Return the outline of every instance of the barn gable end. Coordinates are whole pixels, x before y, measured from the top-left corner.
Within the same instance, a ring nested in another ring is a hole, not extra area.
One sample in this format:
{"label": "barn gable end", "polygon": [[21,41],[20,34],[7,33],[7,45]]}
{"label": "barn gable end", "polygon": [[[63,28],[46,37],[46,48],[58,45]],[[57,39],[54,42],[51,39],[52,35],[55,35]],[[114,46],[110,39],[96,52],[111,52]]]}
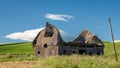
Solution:
{"label": "barn gable end", "polygon": [[35,39],[34,38],[33,43],[35,54],[35,56],[47,57],[53,55],[58,55],[58,52],[59,48],[58,50],[59,45],[57,44],[61,43],[61,46],[64,42],[61,37],[59,31],[56,27],[52,25],[47,22],[46,24],[46,28],[39,32]]}

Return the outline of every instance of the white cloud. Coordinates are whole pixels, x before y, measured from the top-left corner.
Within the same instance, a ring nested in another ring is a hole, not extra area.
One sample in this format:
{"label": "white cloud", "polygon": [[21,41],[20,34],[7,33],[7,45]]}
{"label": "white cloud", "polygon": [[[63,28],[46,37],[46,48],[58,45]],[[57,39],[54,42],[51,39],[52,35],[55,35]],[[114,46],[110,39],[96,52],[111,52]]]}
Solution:
{"label": "white cloud", "polygon": [[[44,27],[40,28],[31,30],[27,30],[23,32],[17,32],[6,35],[5,38],[7,38],[17,40],[22,40],[29,41],[33,41],[33,40],[41,30],[42,30],[46,27]],[[64,32],[66,31],[60,30],[60,33],[62,37],[66,37],[69,36],[68,33]]]}
{"label": "white cloud", "polygon": [[18,32],[12,33],[8,35],[5,36],[5,38],[13,39],[18,40],[19,40],[32,41],[36,36],[39,32],[40,31],[44,29],[44,27],[42,28],[30,30],[27,30],[23,32]]}
{"label": "white cloud", "polygon": [[70,15],[60,14],[49,14],[49,13],[45,15],[45,18],[52,20],[59,20],[64,21],[68,21],[68,20],[73,18],[74,17]]}
{"label": "white cloud", "polygon": [[120,40],[116,40],[113,42],[120,42]]}

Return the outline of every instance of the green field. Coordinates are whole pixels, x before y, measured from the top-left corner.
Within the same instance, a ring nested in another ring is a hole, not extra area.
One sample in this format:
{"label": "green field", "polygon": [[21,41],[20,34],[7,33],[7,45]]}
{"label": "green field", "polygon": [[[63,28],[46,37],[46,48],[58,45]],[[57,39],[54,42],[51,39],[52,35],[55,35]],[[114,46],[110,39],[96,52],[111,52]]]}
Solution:
{"label": "green field", "polygon": [[[12,44],[0,45],[0,55],[1,53],[0,60],[0,67],[9,68],[19,68],[20,65],[20,67],[29,68],[120,68],[120,43],[116,43],[116,47],[119,61],[118,59],[118,61],[115,60],[114,54],[114,50],[112,44],[113,43],[108,42],[104,42],[105,46],[104,51],[104,55],[102,56],[98,56],[94,55],[94,56],[83,55],[79,55],[63,56],[52,56],[48,58],[38,58],[34,57],[33,52],[32,44],[27,42],[23,43],[16,43]],[[14,55],[14,56],[11,54],[17,54],[16,56]],[[5,54],[7,55],[2,55]]]}
{"label": "green field", "polygon": [[32,47],[32,43],[28,42],[21,42],[23,43],[18,43],[6,44],[0,45],[0,54],[33,54],[34,52]]}

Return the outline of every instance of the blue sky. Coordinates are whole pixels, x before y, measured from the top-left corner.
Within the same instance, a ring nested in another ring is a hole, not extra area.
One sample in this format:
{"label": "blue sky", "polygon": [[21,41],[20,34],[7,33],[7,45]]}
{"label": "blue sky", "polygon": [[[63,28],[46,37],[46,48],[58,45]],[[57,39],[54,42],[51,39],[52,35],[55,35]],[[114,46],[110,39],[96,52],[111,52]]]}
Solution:
{"label": "blue sky", "polygon": [[[13,41],[13,38],[6,38],[8,35],[12,34],[12,37],[13,37],[13,33],[18,33],[22,34],[23,32],[33,30],[32,33],[35,30],[39,29],[44,28],[47,21],[54,25],[59,29],[60,29],[63,35],[71,37],[76,38],[83,29],[87,29],[91,32],[96,35],[101,39],[104,40],[111,41],[111,38],[109,29],[109,25],[107,21],[108,17],[110,17],[112,21],[114,36],[115,36],[115,40],[120,40],[120,32],[119,28],[120,24],[120,2],[119,0],[68,0],[70,1],[66,0],[0,0],[0,42],[19,42],[24,39],[15,38]],[[58,19],[56,20],[46,17],[47,14],[56,15],[60,16],[65,20]],[[65,14],[68,17],[64,17]],[[17,36],[19,36],[18,34]],[[69,17],[71,18],[68,18]]]}

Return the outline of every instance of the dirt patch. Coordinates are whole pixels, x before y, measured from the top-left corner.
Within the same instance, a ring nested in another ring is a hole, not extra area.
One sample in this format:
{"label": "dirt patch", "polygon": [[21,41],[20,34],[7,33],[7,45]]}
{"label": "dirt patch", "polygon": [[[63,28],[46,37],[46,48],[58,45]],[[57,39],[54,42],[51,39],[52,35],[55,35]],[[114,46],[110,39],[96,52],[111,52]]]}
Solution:
{"label": "dirt patch", "polygon": [[39,66],[40,62],[41,61],[18,61],[14,62],[0,62],[0,68],[41,68],[40,64]]}

